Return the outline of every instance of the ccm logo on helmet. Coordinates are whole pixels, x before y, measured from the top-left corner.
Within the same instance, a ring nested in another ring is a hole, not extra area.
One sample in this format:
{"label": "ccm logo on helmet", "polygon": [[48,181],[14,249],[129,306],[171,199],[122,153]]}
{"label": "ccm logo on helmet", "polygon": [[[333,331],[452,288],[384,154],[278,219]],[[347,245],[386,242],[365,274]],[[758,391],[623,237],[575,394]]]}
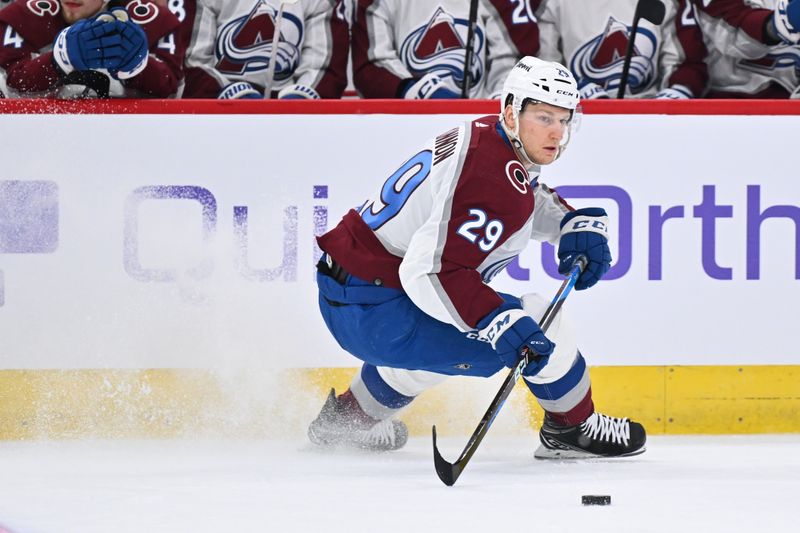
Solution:
{"label": "ccm logo on helmet", "polygon": [[574,93],[570,91],[561,90],[557,90],[556,93],[559,94],[565,95],[571,97],[575,96],[575,93]]}

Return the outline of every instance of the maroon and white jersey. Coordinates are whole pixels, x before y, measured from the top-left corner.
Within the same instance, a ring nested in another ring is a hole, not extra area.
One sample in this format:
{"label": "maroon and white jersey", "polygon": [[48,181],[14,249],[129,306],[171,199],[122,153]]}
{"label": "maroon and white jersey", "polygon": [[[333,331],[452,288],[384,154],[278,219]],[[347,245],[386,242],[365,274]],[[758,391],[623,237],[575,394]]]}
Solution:
{"label": "maroon and white jersey", "polygon": [[509,45],[512,49],[512,53],[517,60],[523,56],[539,56],[540,40],[539,29],[535,13],[543,0],[490,0],[484,4],[491,14],[493,18],[502,22],[502,28],[510,39]]}
{"label": "maroon and white jersey", "polygon": [[[2,89],[9,97],[29,97],[66,96],[59,91],[64,80],[53,62],[52,45],[59,32],[68,27],[62,16],[60,2],[56,0],[19,0],[0,12],[0,67],[2,71]],[[150,54],[147,65],[141,73],[132,78],[123,81],[115,80],[109,76],[109,96],[114,97],[156,97],[165,98],[175,94],[182,75],[182,66],[186,50],[180,46],[174,35],[180,23],[169,11],[146,0],[132,0],[128,2],[111,2],[109,6],[124,5],[133,21],[141,26],[148,38]]]}
{"label": "maroon and white jersey", "polygon": [[739,97],[756,98],[786,98],[800,83],[798,75],[800,67],[800,46],[773,43],[766,33],[766,25],[773,15],[776,0],[693,0],[697,19],[709,50],[710,97],[723,98]]}
{"label": "maroon and white jersey", "polygon": [[[357,0],[352,32],[354,85],[360,94],[368,98],[399,98],[407,80],[419,79],[430,73],[436,73],[444,82],[444,86],[460,95],[464,76],[465,47],[467,43],[470,2],[463,0]],[[525,10],[526,1],[492,0],[481,0],[478,5],[478,12],[473,43],[474,56],[471,66],[471,85],[469,93],[470,98],[484,98],[499,96],[505,77],[518,58],[524,55],[535,55],[538,51],[538,35],[532,10]]]}
{"label": "maroon and white jersey", "polygon": [[[261,91],[265,87],[275,33],[275,24],[281,0],[199,0],[192,27],[192,39],[187,56],[186,84],[183,93],[183,98],[216,98],[223,87],[235,81],[246,81]],[[284,87],[299,85],[313,89],[321,98],[340,98],[347,84],[347,61],[349,50],[349,29],[342,0],[301,0],[297,3],[284,5],[272,87],[273,96]]]}
{"label": "maroon and white jersey", "polygon": [[[537,13],[541,39],[541,58],[563,63],[574,73],[581,88],[593,83],[603,89],[612,97],[616,97],[622,72],[637,0],[593,0],[589,3],[570,0],[543,0]],[[707,70],[704,61],[706,52],[701,33],[692,19],[687,25],[686,13],[692,14],[688,0],[662,0],[666,8],[665,19],[659,27],[644,19],[640,20],[635,40],[626,93],[636,97],[649,98],[664,89],[675,89],[689,97],[699,97],[704,94],[707,81]]]}
{"label": "maroon and white jersey", "polygon": [[556,243],[560,234],[560,222],[570,208],[559,196],[528,173],[499,127],[497,116],[487,116],[445,132],[426,143],[419,152],[403,163],[375,194],[357,210],[351,210],[336,227],[318,239],[321,248],[350,273],[365,280],[379,280],[382,285],[404,290],[415,304],[427,314],[464,331],[473,331],[480,320],[496,310],[504,301],[487,283],[526,248],[531,238]]}

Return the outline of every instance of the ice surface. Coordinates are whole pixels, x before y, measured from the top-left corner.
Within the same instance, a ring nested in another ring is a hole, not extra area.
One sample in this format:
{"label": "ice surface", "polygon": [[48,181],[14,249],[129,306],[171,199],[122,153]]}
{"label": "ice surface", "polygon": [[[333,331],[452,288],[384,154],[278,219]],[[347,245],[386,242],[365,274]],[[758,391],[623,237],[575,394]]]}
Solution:
{"label": "ice surface", "polygon": [[[491,431],[454,487],[443,486],[434,473],[430,438],[412,438],[405,449],[391,454],[321,453],[302,441],[52,441],[0,443],[0,527],[13,533],[220,532],[382,532],[386,533],[527,531],[534,532],[690,532],[799,531],[794,506],[800,484],[800,436],[651,437],[646,454],[628,459],[561,462],[534,461],[532,438],[493,436]],[[440,439],[440,448],[446,459],[455,460],[467,440],[461,437]],[[582,494],[609,494],[613,499],[610,507],[583,507],[579,501]]]}

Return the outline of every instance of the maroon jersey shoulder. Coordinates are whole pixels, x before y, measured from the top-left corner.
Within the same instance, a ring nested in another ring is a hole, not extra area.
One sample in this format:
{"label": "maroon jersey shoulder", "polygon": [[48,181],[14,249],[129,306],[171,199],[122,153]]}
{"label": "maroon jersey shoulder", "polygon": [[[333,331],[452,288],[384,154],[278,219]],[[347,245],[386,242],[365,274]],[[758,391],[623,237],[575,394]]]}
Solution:
{"label": "maroon jersey shoulder", "polygon": [[534,197],[527,170],[517,157],[508,140],[499,132],[498,116],[487,116],[474,120],[471,124],[472,129],[468,153],[459,182],[460,194],[459,203],[473,204],[503,218],[505,222],[516,228],[521,227],[529,218],[534,206]]}
{"label": "maroon jersey shoulder", "polygon": [[12,28],[28,43],[34,48],[39,49],[52,44],[58,34],[66,25],[61,15],[61,8],[58,0],[29,0],[15,2],[0,12],[0,21],[5,23]]}

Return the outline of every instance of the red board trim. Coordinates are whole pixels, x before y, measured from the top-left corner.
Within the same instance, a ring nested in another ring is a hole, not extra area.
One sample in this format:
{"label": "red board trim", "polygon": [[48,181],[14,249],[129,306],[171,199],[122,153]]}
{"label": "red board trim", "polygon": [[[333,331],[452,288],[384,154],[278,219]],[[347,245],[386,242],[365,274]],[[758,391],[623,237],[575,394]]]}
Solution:
{"label": "red board trim", "polygon": [[[307,101],[215,100],[144,99],[138,100],[96,100],[0,99],[0,114],[176,114],[226,115],[295,114],[323,115],[336,114],[467,114],[484,115],[499,112],[498,102],[493,100],[439,100],[421,101],[356,99]],[[684,101],[664,100],[594,100],[582,102],[585,114],[688,115],[800,115],[800,100],[688,100]]]}

